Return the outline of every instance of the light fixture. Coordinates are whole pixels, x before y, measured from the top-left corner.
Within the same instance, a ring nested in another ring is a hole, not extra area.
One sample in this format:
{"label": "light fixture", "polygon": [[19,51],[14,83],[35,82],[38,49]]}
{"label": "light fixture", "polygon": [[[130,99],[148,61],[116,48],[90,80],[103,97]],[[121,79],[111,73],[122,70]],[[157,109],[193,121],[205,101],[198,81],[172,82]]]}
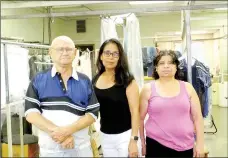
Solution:
{"label": "light fixture", "polygon": [[204,30],[200,30],[198,31],[191,31],[191,34],[206,34],[210,32]]}
{"label": "light fixture", "polygon": [[[193,35],[199,34],[203,34],[210,33],[204,30],[194,30],[196,31],[191,31],[191,34],[195,34]],[[175,35],[181,35],[183,33],[179,32],[175,32]]]}
{"label": "light fixture", "polygon": [[173,34],[177,35],[181,35],[181,32],[176,32]]}
{"label": "light fixture", "polygon": [[132,1],[128,3],[132,5],[146,4],[156,4],[167,3],[174,2],[172,1]]}
{"label": "light fixture", "polygon": [[228,10],[228,8],[215,8],[217,9],[213,9],[216,10]]}

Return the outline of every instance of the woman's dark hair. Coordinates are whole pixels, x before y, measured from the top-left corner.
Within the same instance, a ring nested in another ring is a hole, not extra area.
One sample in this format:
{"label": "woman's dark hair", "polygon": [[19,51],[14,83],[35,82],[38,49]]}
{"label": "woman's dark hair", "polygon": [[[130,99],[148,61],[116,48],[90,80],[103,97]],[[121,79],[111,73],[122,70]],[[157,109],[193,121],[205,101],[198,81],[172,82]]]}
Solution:
{"label": "woman's dark hair", "polygon": [[161,50],[154,59],[153,62],[154,67],[153,71],[153,75],[152,75],[154,79],[159,79],[159,76],[156,70],[156,68],[158,65],[158,63],[162,57],[163,56],[170,56],[172,59],[173,64],[175,64],[177,69],[175,76],[175,79],[180,79],[181,75],[182,75],[179,67],[179,63],[180,63],[177,56],[174,51],[170,50]]}
{"label": "woman's dark hair", "polygon": [[96,65],[98,69],[97,77],[95,78],[99,79],[98,78],[105,70],[105,68],[100,58],[103,53],[104,49],[106,45],[111,43],[116,45],[118,49],[119,53],[119,59],[117,65],[115,69],[115,83],[118,85],[122,85],[125,87],[126,87],[131,83],[134,78],[134,76],[130,73],[129,68],[128,61],[125,53],[123,48],[121,44],[117,39],[112,38],[107,40],[101,45],[101,46],[99,50],[98,56],[97,60]]}

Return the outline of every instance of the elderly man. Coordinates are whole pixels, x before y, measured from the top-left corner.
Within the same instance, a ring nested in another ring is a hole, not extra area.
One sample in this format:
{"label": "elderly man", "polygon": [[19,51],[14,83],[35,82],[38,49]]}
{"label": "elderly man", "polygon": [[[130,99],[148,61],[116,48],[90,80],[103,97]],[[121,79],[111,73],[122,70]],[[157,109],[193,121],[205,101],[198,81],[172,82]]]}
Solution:
{"label": "elderly man", "polygon": [[88,133],[88,128],[98,117],[99,106],[90,81],[87,76],[78,72],[72,68],[72,61],[74,60],[76,53],[76,49],[73,42],[69,37],[63,36],[59,36],[53,40],[49,52],[50,55],[54,64],[52,68],[43,72],[38,73],[31,82],[28,88],[25,100],[25,114],[27,121],[39,128],[39,132],[38,137],[39,137],[40,155],[42,157],[93,157],[90,143],[90,139]]}

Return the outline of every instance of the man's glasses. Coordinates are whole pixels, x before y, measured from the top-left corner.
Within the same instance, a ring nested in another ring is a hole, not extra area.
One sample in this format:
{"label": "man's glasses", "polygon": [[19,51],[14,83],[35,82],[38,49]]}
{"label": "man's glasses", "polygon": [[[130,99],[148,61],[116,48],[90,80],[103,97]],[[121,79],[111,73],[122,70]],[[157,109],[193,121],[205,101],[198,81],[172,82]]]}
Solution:
{"label": "man's glasses", "polygon": [[67,53],[71,53],[75,50],[72,48],[64,48],[60,47],[62,48],[50,48],[53,49],[58,53],[63,53],[64,51],[64,49]]}

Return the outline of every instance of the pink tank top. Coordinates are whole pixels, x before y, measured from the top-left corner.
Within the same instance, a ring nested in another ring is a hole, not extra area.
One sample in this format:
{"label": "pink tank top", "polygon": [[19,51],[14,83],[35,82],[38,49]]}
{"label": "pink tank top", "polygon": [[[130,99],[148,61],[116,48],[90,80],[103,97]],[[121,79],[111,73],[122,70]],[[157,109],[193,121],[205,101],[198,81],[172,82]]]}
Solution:
{"label": "pink tank top", "polygon": [[155,85],[155,81],[152,81],[151,85],[152,90],[152,94],[149,100],[148,106],[148,110],[147,110],[149,117],[147,121],[145,126],[146,132],[147,137],[151,138],[155,140],[161,144],[169,148],[173,149],[177,151],[184,151],[193,148],[194,144],[194,125],[192,119],[190,110],[191,108],[190,99],[186,89],[184,81],[179,81],[180,85],[180,92],[177,96],[171,97],[162,97],[157,93]]}

